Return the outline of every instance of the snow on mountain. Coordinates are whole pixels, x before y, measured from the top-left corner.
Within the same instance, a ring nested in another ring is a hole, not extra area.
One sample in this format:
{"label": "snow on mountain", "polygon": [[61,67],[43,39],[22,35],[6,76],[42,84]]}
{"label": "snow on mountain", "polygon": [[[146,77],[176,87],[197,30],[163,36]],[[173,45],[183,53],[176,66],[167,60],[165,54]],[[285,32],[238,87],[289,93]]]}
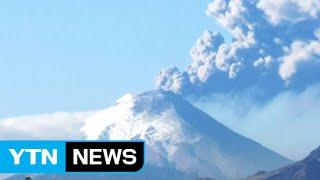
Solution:
{"label": "snow on mountain", "polygon": [[180,172],[196,176],[201,176],[232,179],[243,177],[251,173],[261,169],[271,169],[289,163],[287,159],[269,150],[257,143],[234,132],[212,118],[208,115],[196,108],[176,94],[160,91],[152,91],[137,95],[132,94],[128,94],[119,99],[114,106],[109,108],[94,115],[87,119],[82,129],[87,138],[91,140],[99,139],[108,140],[131,140],[140,139],[145,140],[147,147],[147,165],[163,168],[170,166]]}

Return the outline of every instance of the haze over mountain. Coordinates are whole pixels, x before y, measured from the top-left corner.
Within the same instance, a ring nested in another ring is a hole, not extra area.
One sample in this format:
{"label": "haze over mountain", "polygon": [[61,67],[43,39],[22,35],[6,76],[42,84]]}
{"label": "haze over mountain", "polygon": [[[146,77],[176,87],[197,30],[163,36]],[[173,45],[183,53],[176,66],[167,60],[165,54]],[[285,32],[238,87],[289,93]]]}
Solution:
{"label": "haze over mountain", "polygon": [[318,180],[320,176],[320,147],[319,147],[313,151],[304,159],[303,160],[287,166],[280,169],[269,172],[261,172],[249,177],[248,180],[301,180]]}

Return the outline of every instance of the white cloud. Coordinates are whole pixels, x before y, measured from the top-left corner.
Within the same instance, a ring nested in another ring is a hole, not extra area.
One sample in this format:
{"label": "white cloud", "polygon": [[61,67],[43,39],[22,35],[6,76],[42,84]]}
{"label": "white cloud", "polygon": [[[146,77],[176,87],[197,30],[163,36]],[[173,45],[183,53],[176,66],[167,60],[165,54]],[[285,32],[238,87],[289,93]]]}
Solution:
{"label": "white cloud", "polygon": [[263,66],[267,68],[269,68],[271,65],[273,61],[273,59],[270,55],[265,57],[260,57],[258,60],[254,61],[253,65],[255,66],[253,67],[258,67]]}
{"label": "white cloud", "polygon": [[224,43],[224,40],[220,33],[213,33],[207,30],[205,31],[204,31],[202,36],[197,40],[195,45],[191,48],[190,53],[191,58],[193,59],[193,63],[188,67],[188,71],[190,75],[193,75],[203,82],[207,80],[213,70],[215,61],[214,60],[216,56],[216,53],[220,45]]}
{"label": "white cloud", "polygon": [[0,120],[0,138],[5,140],[22,139],[63,139],[79,139],[85,137],[79,130],[83,125],[86,118],[90,116],[94,112],[65,113],[67,112],[55,112],[57,113],[31,116],[27,116],[10,118]]}
{"label": "white cloud", "polygon": [[166,69],[161,70],[159,75],[156,78],[156,85],[157,87],[167,91],[172,91],[176,93],[182,93],[183,88],[181,87],[186,87],[189,83],[188,77],[185,76],[185,74],[181,74],[179,70],[175,67],[171,67]]}
{"label": "white cloud", "polygon": [[220,33],[213,33],[210,31],[206,30],[202,33],[204,34],[197,40],[195,45],[191,48],[190,53],[191,58],[195,61],[198,61],[202,62],[206,61],[210,61],[210,58],[212,58],[212,54],[214,54],[218,49],[221,44],[224,43],[224,39]]}
{"label": "white cloud", "polygon": [[292,76],[296,73],[298,65],[303,62],[308,61],[312,61],[320,58],[320,41],[312,41],[306,42],[298,41],[294,41],[291,45],[290,49],[287,50],[286,55],[280,58],[281,62],[279,70],[279,74],[283,80],[288,81],[289,81]]}
{"label": "white cloud", "polygon": [[277,25],[284,21],[297,22],[305,20],[311,18],[318,18],[318,17],[320,13],[320,1],[316,0],[279,0],[275,1],[265,0],[260,0],[258,4],[257,3],[257,7],[263,10],[268,17],[269,20],[272,24]]}
{"label": "white cloud", "polygon": [[261,87],[266,91],[270,91],[274,95],[286,88],[291,88],[304,89],[311,83],[318,82],[320,79],[313,78],[305,79],[300,77],[309,77],[308,73],[320,73],[320,69],[315,68],[311,71],[297,71],[301,65],[318,63],[319,41],[320,33],[319,4],[319,0],[286,0],[274,1],[262,0],[252,1],[230,0],[215,0],[208,5],[206,14],[211,17],[230,33],[233,38],[233,42],[225,42],[219,33],[212,33],[206,30],[196,42],[190,53],[192,61],[185,71],[180,71],[176,68],[174,75],[170,77],[167,73],[160,73],[157,79],[166,79],[166,82],[174,82],[174,86],[172,83],[156,83],[157,87],[179,93],[198,93],[200,95],[213,93],[218,89],[225,92],[239,90],[239,91],[263,84],[271,84],[277,87],[265,86]]}
{"label": "white cloud", "polygon": [[242,65],[242,63],[240,62],[235,62],[237,63],[232,63],[229,68],[229,78],[233,79],[236,78],[238,72],[239,72]]}
{"label": "white cloud", "polygon": [[[171,82],[175,82],[176,77],[180,80],[182,75],[186,83],[175,83],[175,86],[156,86],[159,88],[180,93],[188,97],[194,97],[201,109],[205,109],[213,116],[238,132],[256,140],[273,149],[294,159],[302,158],[309,152],[320,144],[320,140],[314,138],[320,136],[320,132],[316,127],[320,126],[319,118],[320,86],[315,84],[320,84],[320,0],[281,0],[277,1],[267,0],[215,0],[208,5],[206,13],[232,35],[233,41],[219,43],[219,47],[211,48],[205,48],[214,42],[216,38],[208,38],[208,31],[204,32],[191,50],[191,57],[192,61],[185,71],[176,69],[179,76],[166,76]],[[206,99],[206,103],[199,102],[202,98]]]}

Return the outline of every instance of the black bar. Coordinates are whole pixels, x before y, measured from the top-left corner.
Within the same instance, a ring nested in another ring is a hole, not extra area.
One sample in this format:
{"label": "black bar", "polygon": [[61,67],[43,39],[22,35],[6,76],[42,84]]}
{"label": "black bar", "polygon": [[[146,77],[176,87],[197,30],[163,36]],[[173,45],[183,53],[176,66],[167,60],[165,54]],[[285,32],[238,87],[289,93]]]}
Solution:
{"label": "black bar", "polygon": [[[134,172],[138,171],[143,167],[144,161],[144,142],[102,142],[104,141],[98,142],[78,142],[66,142],[66,172]],[[118,150],[122,152],[121,158],[120,159],[119,164],[115,164],[113,158],[110,163],[111,164],[106,164],[104,157],[103,151],[108,153],[112,148],[116,153]],[[85,151],[87,151],[88,158],[86,159],[88,164],[83,164],[78,157],[78,164],[74,164],[74,150],[78,149],[83,156]],[[99,152],[95,152],[94,155],[98,155],[102,158],[95,158],[95,161],[100,161],[102,165],[94,165],[90,164],[90,149],[100,149]],[[127,148],[127,154],[135,156],[136,162],[130,165],[125,163],[133,159],[123,156],[123,151]],[[128,153],[129,149],[133,150],[137,153]]]}

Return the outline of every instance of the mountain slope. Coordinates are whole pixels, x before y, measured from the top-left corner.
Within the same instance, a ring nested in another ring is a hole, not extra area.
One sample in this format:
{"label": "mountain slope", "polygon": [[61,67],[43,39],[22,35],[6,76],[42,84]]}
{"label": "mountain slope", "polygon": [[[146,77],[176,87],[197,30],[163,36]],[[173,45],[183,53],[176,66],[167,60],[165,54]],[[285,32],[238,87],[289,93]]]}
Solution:
{"label": "mountain slope", "polygon": [[[128,94],[118,100],[115,105],[107,109],[100,111],[87,119],[81,130],[91,140],[101,139],[106,140],[145,140],[146,144],[146,161],[144,169],[137,174],[129,175],[95,175],[96,179],[101,179],[103,178],[112,179],[194,179],[200,177],[209,177],[219,179],[237,179],[241,177],[245,177],[259,170],[266,169],[270,170],[280,167],[289,163],[290,161],[283,157],[257,143],[234,132],[192,105],[177,95],[169,92],[159,91],[152,91],[136,95]],[[58,179],[70,179],[75,175],[57,175]],[[36,177],[33,179],[52,179],[52,176],[45,175]],[[93,175],[82,175],[81,179],[91,179]],[[78,175],[76,178],[80,179]]]}
{"label": "mountain slope", "polygon": [[320,177],[320,147],[317,148],[317,149],[313,151],[304,159],[303,160],[293,164],[274,171],[268,172],[261,172],[248,178],[248,180],[318,180]]}
{"label": "mountain slope", "polygon": [[89,139],[110,139],[114,140],[121,139],[144,139],[147,144],[147,163],[152,165],[161,167],[165,164],[169,164],[181,172],[205,176],[223,178],[233,178],[242,177],[250,172],[265,168],[270,170],[274,167],[278,167],[289,162],[288,160],[265,148],[257,143],[234,132],[190,104],[179,96],[169,92],[159,91],[152,91],[137,95],[129,94],[117,101],[116,105],[87,120],[85,125],[82,129]]}

